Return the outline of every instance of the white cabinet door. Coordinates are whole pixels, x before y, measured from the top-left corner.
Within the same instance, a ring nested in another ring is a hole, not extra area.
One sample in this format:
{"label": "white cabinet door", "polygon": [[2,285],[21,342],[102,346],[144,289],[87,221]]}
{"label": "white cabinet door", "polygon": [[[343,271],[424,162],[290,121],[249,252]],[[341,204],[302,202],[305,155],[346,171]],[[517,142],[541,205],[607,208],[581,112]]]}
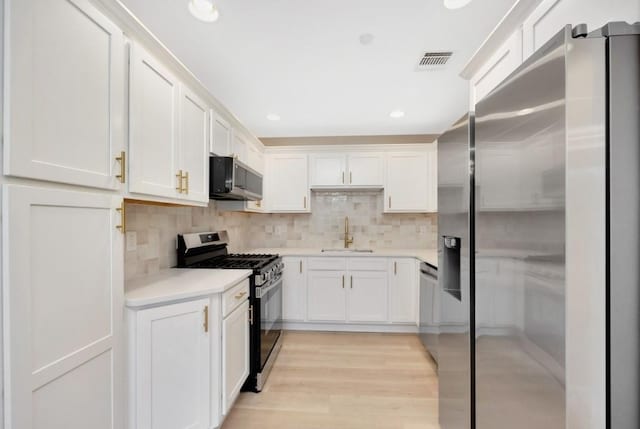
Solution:
{"label": "white cabinet door", "polygon": [[234,130],[232,133],[232,155],[236,158],[241,162],[248,165],[248,145],[243,136],[239,132]]}
{"label": "white cabinet door", "polygon": [[130,55],[130,118],[129,129],[130,137],[129,144],[130,164],[129,171],[130,181],[129,188],[130,192],[174,198],[180,195],[176,189],[181,180],[176,176],[178,172],[178,134],[177,119],[178,81],[171,72],[136,44],[132,44]]}
{"label": "white cabinet door", "polygon": [[306,290],[307,286],[306,281],[306,259],[301,257],[283,257],[284,268],[283,279],[283,319],[286,321],[304,321],[306,318]]}
{"label": "white cabinet door", "polygon": [[209,120],[208,115],[209,109],[205,102],[183,84],[180,91],[179,127],[180,131],[178,166],[184,173],[183,186],[184,191],[180,194],[182,198],[192,201],[207,203],[209,199],[208,185],[209,171]]}
{"label": "white cabinet door", "polygon": [[247,162],[248,166],[262,174],[264,171],[264,155],[260,149],[258,148],[256,144],[252,143],[247,143]]}
{"label": "white cabinet door", "polygon": [[308,273],[307,298],[308,320],[313,321],[325,321],[342,322],[346,321],[346,276],[344,271],[320,271],[310,270]]}
{"label": "white cabinet door", "polygon": [[136,429],[209,429],[210,385],[210,335],[204,325],[210,301],[206,299],[196,300],[142,310],[136,314],[136,382],[135,401]]}
{"label": "white cabinet door", "polygon": [[388,301],[387,286],[387,271],[350,271],[348,274],[349,291],[348,296],[348,320],[352,322],[387,322],[387,305]]}
{"label": "white cabinet door", "polygon": [[416,321],[418,295],[417,282],[418,269],[415,259],[409,258],[390,259],[389,274],[389,285],[390,319],[391,322],[406,323],[415,323]]}
{"label": "white cabinet door", "polygon": [[384,181],[384,158],[382,154],[376,153],[354,153],[348,155],[348,174],[346,179],[346,183],[352,186],[383,187]]}
{"label": "white cabinet door", "polygon": [[471,86],[473,93],[474,103],[477,103],[496,87],[512,72],[521,64],[523,59],[522,52],[522,32],[518,29],[489,59],[476,74],[471,80]]}
{"label": "white cabinet door", "polygon": [[388,154],[387,159],[384,212],[427,212],[430,208],[430,179],[431,175],[430,170],[429,152],[399,152]]}
{"label": "white cabinet door", "polygon": [[223,383],[223,396],[222,400],[223,408],[223,415],[227,414],[240,391],[249,374],[249,312],[249,303],[246,301],[225,318],[222,323],[223,327],[222,339],[223,343],[223,359],[222,363]]}
{"label": "white cabinet door", "polygon": [[640,18],[640,7],[638,1],[620,0],[543,0],[523,23],[523,43],[525,59],[542,46],[567,24],[575,25],[581,23],[586,23],[590,32],[610,22],[615,21],[637,22]]}
{"label": "white cabinet door", "polygon": [[269,211],[276,212],[310,212],[310,202],[309,204],[310,193],[308,183],[308,162],[306,154],[272,154],[267,159],[267,173],[265,181],[266,195]]}
{"label": "white cabinet door", "polygon": [[231,152],[232,129],[230,124],[226,120],[212,110],[211,119],[212,124],[211,127],[211,139],[210,152],[218,156],[229,156]]}
{"label": "white cabinet door", "polygon": [[124,372],[122,358],[124,337],[122,333],[123,303],[123,235],[116,227],[122,219],[117,211],[123,199],[110,195],[32,187],[5,185],[3,189],[3,304],[10,312],[4,312],[5,395],[5,427],[25,429],[54,428],[77,429],[118,429],[123,427]]}
{"label": "white cabinet door", "polygon": [[430,146],[428,157],[428,173],[427,188],[428,202],[428,212],[437,213],[438,207],[438,166],[437,141]]}
{"label": "white cabinet door", "polygon": [[117,26],[106,18],[87,0],[46,1],[30,0],[5,0],[6,23],[5,58],[5,110],[4,174],[107,189],[118,189],[120,185],[116,175],[120,173],[120,165],[116,158],[124,148],[124,44],[122,32]]}
{"label": "white cabinet door", "polygon": [[347,183],[346,160],[346,155],[340,153],[336,154],[330,153],[326,154],[310,154],[309,160],[311,176],[310,183],[311,187],[332,187],[345,185]]}

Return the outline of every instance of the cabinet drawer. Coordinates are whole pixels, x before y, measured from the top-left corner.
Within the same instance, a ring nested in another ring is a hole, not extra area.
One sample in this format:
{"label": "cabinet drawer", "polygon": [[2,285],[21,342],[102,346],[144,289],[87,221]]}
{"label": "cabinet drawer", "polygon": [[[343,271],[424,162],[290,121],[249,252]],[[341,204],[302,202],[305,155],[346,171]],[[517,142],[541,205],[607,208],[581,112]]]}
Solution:
{"label": "cabinet drawer", "polygon": [[250,286],[249,279],[242,280],[242,282],[225,292],[222,299],[223,317],[226,317],[230,313],[238,306],[249,298]]}
{"label": "cabinet drawer", "polygon": [[350,271],[387,271],[387,258],[365,257],[353,257],[348,259],[348,265]]}
{"label": "cabinet drawer", "polygon": [[308,258],[308,270],[323,270],[342,271],[346,269],[346,258],[326,257],[317,257],[313,258]]}

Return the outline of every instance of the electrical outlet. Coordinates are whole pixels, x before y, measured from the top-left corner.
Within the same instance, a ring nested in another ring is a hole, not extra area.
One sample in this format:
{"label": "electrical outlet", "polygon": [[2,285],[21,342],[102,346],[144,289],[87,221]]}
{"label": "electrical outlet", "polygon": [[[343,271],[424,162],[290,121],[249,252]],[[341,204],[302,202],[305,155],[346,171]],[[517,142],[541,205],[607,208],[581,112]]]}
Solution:
{"label": "electrical outlet", "polygon": [[126,250],[129,251],[135,251],[137,248],[137,235],[135,231],[130,231],[126,232]]}

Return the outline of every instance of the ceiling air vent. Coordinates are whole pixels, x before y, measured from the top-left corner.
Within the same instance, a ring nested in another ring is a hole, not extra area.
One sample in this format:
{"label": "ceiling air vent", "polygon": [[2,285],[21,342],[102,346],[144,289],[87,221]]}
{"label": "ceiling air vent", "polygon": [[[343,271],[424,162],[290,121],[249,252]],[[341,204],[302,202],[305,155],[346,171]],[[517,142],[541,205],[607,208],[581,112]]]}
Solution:
{"label": "ceiling air vent", "polygon": [[448,61],[452,56],[453,52],[426,52],[419,61],[417,66],[418,70],[429,70],[441,68],[446,65]]}

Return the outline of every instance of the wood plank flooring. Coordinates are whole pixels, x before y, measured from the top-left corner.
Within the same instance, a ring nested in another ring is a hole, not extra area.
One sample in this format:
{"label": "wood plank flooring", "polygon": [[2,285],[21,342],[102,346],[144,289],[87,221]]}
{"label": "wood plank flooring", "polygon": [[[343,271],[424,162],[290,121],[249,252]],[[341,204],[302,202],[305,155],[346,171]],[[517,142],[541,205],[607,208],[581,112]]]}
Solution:
{"label": "wood plank flooring", "polygon": [[347,333],[288,332],[284,336],[283,346],[266,386],[260,394],[242,393],[223,425],[224,429],[438,429],[438,382],[434,364],[415,335]]}

